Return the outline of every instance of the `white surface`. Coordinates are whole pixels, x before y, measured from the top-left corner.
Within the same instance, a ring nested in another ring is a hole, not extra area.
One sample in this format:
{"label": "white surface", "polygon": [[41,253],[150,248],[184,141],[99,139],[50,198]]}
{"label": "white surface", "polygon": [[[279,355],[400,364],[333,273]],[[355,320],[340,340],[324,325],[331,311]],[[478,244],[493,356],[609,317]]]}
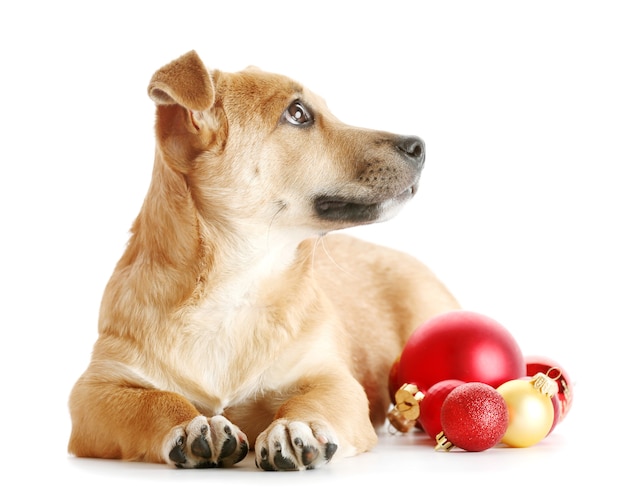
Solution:
{"label": "white surface", "polygon": [[[255,497],[262,499],[284,498],[291,499],[357,499],[353,497],[396,499],[567,499],[572,494],[600,496],[611,491],[618,468],[617,461],[606,459],[600,453],[592,462],[580,452],[581,441],[568,435],[576,428],[567,427],[560,432],[537,445],[524,449],[495,448],[479,453],[469,453],[458,450],[447,452],[436,451],[422,435],[396,436],[385,434],[377,447],[369,453],[340,461],[325,469],[303,472],[263,472],[255,468],[252,455],[236,468],[228,470],[171,470],[158,465],[126,464],[111,461],[68,459],[61,471],[62,475],[52,480],[51,487],[67,495],[84,493],[83,486],[74,484],[79,480],[93,486],[95,499],[143,497],[148,495],[163,499],[184,495],[201,496],[206,488],[206,496],[232,496],[236,499]],[[582,462],[574,462],[572,457],[578,457]]]}
{"label": "white surface", "polygon": [[[626,170],[625,33],[621,2],[522,2],[291,2],[4,2],[0,8],[2,89],[0,216],[4,233],[0,267],[2,302],[2,443],[2,489],[75,499],[112,499],[244,496],[292,498],[334,497],[338,487],[349,488],[345,497],[367,494],[406,499],[428,497],[487,499],[566,499],[569,495],[617,492],[620,484],[623,396],[624,278],[624,174]],[[526,354],[546,355],[562,363],[575,382],[573,411],[545,442],[525,450],[494,449],[483,453],[438,453],[409,437],[385,437],[373,452],[312,472],[279,475],[257,471],[248,463],[228,471],[174,471],[163,466],[68,458],[65,449],[70,426],[65,403],[72,384],[86,366],[94,339],[100,296],[145,194],[153,164],[153,107],[145,91],[152,73],[163,64],[194,47],[210,66],[233,71],[251,64],[296,77],[324,97],[335,114],[348,123],[421,136],[427,144],[427,162],[417,198],[394,221],[353,231],[357,235],[411,252],[431,265],[467,307],[492,316],[510,329]]]}

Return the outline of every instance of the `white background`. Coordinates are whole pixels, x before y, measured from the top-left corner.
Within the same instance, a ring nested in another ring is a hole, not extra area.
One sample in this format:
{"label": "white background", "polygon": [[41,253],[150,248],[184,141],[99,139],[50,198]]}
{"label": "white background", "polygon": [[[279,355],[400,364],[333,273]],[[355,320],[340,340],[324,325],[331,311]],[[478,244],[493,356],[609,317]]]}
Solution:
{"label": "white background", "polygon": [[[33,492],[72,499],[249,497],[324,498],[345,487],[350,493],[416,499],[435,491],[441,498],[544,499],[615,491],[617,487],[623,412],[624,262],[624,173],[626,169],[626,17],[619,2],[595,1],[456,2],[362,1],[177,1],[167,2],[4,2],[0,8],[1,128],[0,216],[3,232],[0,264],[2,387],[0,475],[4,489],[17,489],[21,499]],[[384,436],[375,451],[310,473],[280,474],[257,472],[250,463],[228,471],[175,471],[162,466],[70,459],[65,449],[70,426],[66,402],[72,384],[87,365],[94,340],[100,298],[146,192],[152,168],[154,107],[145,90],[154,70],[192,48],[197,50],[208,66],[234,72],[250,64],[294,77],[325,98],[332,111],[346,123],[420,136],[427,142],[427,161],[417,198],[393,221],[352,231],[364,238],[406,250],[430,264],[467,308],[492,316],[512,331],[524,353],[544,355],[560,362],[574,382],[574,404],[569,415],[545,441],[528,449],[494,449],[481,453],[437,453],[414,437]]]}

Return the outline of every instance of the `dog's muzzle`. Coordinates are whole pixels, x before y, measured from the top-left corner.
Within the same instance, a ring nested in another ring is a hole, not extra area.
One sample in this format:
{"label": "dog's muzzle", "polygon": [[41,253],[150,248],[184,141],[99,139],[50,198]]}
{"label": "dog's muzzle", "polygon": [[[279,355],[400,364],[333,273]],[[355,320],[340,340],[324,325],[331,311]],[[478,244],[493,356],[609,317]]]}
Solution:
{"label": "dog's muzzle", "polygon": [[344,189],[332,194],[320,194],[313,200],[317,217],[323,220],[353,224],[363,224],[384,219],[393,208],[398,208],[416,194],[419,178],[425,162],[425,144],[418,136],[396,136],[386,137],[383,143],[387,148],[392,147],[392,151],[374,161],[370,159],[363,161],[364,167],[360,170],[354,183],[348,183]]}

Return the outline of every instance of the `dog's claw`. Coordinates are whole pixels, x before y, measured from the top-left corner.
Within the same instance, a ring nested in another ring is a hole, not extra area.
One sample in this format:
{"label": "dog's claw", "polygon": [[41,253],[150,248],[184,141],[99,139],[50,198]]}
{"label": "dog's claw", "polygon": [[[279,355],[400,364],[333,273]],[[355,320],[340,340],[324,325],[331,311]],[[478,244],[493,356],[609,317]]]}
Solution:
{"label": "dog's claw", "polygon": [[296,464],[288,458],[285,457],[278,451],[274,457],[274,463],[279,471],[294,471],[298,470]]}
{"label": "dog's claw", "polygon": [[270,462],[269,459],[269,453],[266,447],[261,448],[256,460],[255,461],[256,466],[266,471],[277,471]]}
{"label": "dog's claw", "polygon": [[222,446],[221,452],[218,460],[222,460],[232,455],[235,451],[237,447],[237,439],[233,436],[229,427],[227,426],[224,430],[227,436]]}
{"label": "dog's claw", "polygon": [[176,466],[180,466],[186,462],[186,457],[184,451],[185,441],[185,437],[181,436],[177,438],[176,443],[169,453],[169,457],[172,462],[176,464]]}
{"label": "dog's claw", "polygon": [[325,454],[325,459],[328,461],[333,457],[336,452],[338,448],[337,444],[333,443],[329,443],[326,445]]}
{"label": "dog's claw", "polygon": [[223,467],[231,466],[243,460],[248,455],[249,447],[247,440],[238,440],[238,435],[232,433],[231,427],[225,427],[224,431],[229,437],[225,439],[218,461],[218,466]]}
{"label": "dog's claw", "polygon": [[247,442],[242,442],[239,447],[239,455],[235,457],[234,464],[235,464],[243,460],[248,454],[249,450],[249,446]]}

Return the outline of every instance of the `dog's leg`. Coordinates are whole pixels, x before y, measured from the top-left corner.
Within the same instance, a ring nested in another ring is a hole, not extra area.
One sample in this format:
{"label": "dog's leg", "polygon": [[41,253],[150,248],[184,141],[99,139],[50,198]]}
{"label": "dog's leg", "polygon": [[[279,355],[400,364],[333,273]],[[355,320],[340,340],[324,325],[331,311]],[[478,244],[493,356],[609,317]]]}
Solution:
{"label": "dog's leg", "polygon": [[276,414],[276,418],[267,429],[258,436],[255,445],[256,465],[265,470],[296,470],[313,469],[329,461],[334,457],[342,457],[354,455],[371,449],[377,441],[376,433],[369,419],[368,402],[362,386],[348,374],[342,374],[338,378],[329,373],[314,379],[308,379],[300,385],[301,393],[290,398],[281,405]]}
{"label": "dog's leg", "polygon": [[72,415],[73,427],[69,445],[69,452],[81,457],[95,457],[167,463],[181,468],[229,467],[242,460],[248,454],[248,442],[244,433],[222,416],[205,417],[187,400],[178,394],[150,388],[135,387],[124,383],[102,382],[89,382],[85,376],[75,385],[70,398],[70,410]]}

